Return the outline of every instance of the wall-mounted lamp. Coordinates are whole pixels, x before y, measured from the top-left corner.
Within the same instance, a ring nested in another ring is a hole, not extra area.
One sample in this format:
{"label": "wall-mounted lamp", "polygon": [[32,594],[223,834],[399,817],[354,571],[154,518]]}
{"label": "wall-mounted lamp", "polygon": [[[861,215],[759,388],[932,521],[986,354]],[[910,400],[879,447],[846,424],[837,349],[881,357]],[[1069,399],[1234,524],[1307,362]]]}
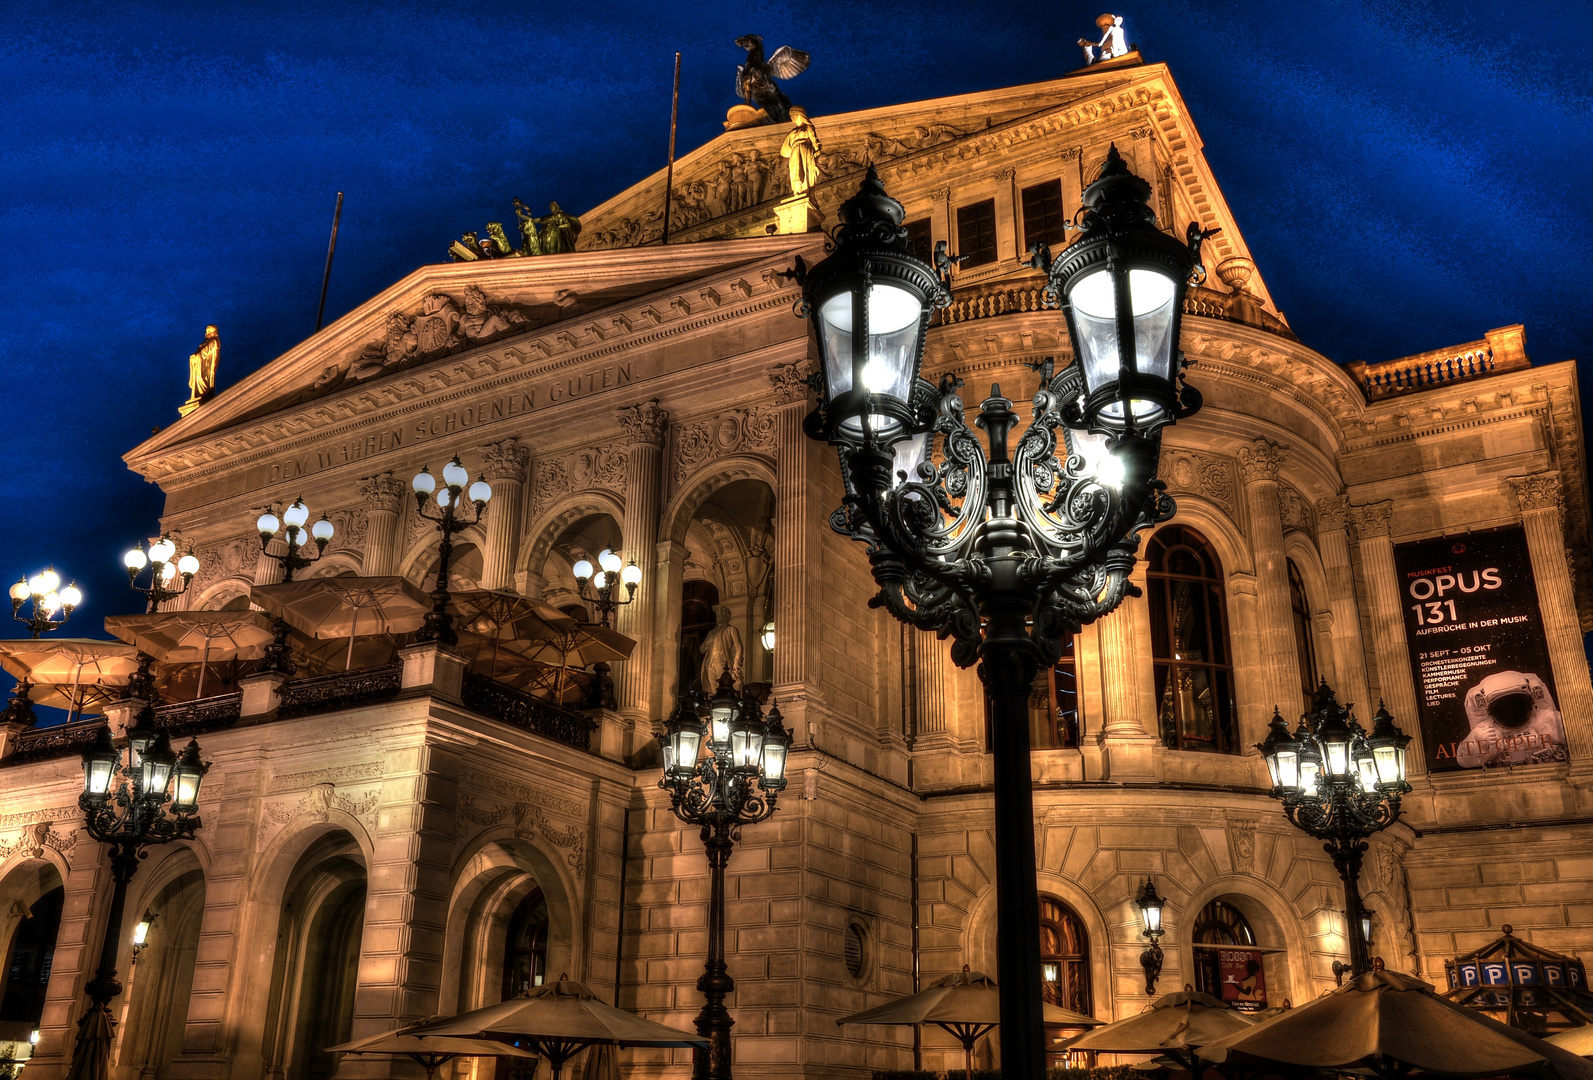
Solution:
{"label": "wall-mounted lamp", "polygon": [[1141,953],[1140,961],[1146,977],[1146,995],[1154,996],[1156,981],[1162,969],[1164,955],[1158,943],[1163,934],[1162,917],[1165,900],[1157,894],[1152,878],[1147,878],[1136,900],[1142,916],[1142,936],[1150,940],[1150,946]]}

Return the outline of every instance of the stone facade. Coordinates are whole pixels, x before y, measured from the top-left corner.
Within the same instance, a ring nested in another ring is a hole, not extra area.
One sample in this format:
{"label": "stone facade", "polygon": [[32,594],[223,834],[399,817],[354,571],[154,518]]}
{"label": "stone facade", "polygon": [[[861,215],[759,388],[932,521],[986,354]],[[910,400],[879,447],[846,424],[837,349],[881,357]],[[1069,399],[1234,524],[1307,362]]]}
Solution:
{"label": "stone facade", "polygon": [[[992,803],[980,686],[938,643],[866,605],[874,590],[862,551],[826,528],[842,495],[832,453],[802,436],[814,350],[784,270],[823,257],[822,235],[766,236],[781,176],[758,172],[781,133],[753,128],[723,135],[676,165],[686,212],[669,246],[644,246],[658,183],[645,181],[587,214],[582,250],[554,257],[426,266],[128,453],[127,463],[168,495],[162,528],[194,544],[202,566],[185,601],[199,608],[236,603],[276,568],[252,546],[258,508],[298,497],[338,519],[338,541],[311,573],[431,574],[436,536],[404,493],[406,477],[458,454],[494,488],[485,520],[458,540],[459,580],[575,605],[574,561],[609,545],[644,568],[644,583],[619,623],[637,650],[615,673],[618,708],[593,712],[589,748],[563,728],[512,725],[472,704],[457,660],[435,650],[406,651],[385,699],[289,717],[280,680],[245,680],[233,722],[202,735],[211,770],[198,840],[156,852],[134,880],[128,912],[160,906],[174,913],[131,980],[115,1075],[204,1080],[323,1077],[317,1046],[494,1001],[504,985],[506,938],[537,889],[548,907],[542,963],[655,1020],[690,1027],[706,940],[707,860],[658,789],[654,723],[672,708],[703,606],[725,604],[746,646],[746,680],[769,683],[795,736],[788,789],[770,822],[746,829],[727,869],[736,1063],[780,1076],[853,1076],[914,1063],[907,1032],[836,1028],[835,1019],[967,965],[994,971]],[[1379,698],[1419,736],[1393,544],[1468,530],[1525,524],[1570,746],[1570,763],[1416,776],[1403,822],[1374,840],[1363,888],[1378,920],[1373,949],[1390,967],[1442,981],[1444,958],[1493,938],[1504,921],[1535,943],[1585,956],[1592,948],[1593,691],[1579,641],[1593,623],[1586,476],[1573,364],[1529,365],[1519,326],[1415,358],[1347,372],[1295,339],[1252,265],[1167,69],[1127,65],[1034,85],[815,120],[828,148],[814,200],[828,221],[871,162],[914,220],[959,249],[959,210],[993,203],[994,259],[959,272],[956,301],[929,330],[925,374],[1029,388],[1028,361],[1071,358],[1062,314],[1039,309],[1040,277],[1023,267],[1025,191],[1052,182],[1069,210],[1113,141],[1152,187],[1161,222],[1223,228],[1208,258],[1222,283],[1191,290],[1183,338],[1206,409],[1166,433],[1161,471],[1180,508],[1170,527],[1197,530],[1219,565],[1234,714],[1226,754],[1169,747],[1152,656],[1158,623],[1149,592],[1080,634],[1074,648],[1079,724],[1071,744],[1034,752],[1040,886],[1083,927],[1088,1010],[1115,1019],[1145,1005],[1135,893],[1148,874],[1167,898],[1164,988],[1196,980],[1195,922],[1218,899],[1243,915],[1260,945],[1271,1004],[1315,996],[1346,952],[1339,881],[1322,849],[1284,821],[1254,751],[1274,707],[1298,714],[1305,680],[1290,583],[1298,577],[1314,668],[1366,717]],[[0,764],[0,933],[13,934],[22,906],[63,886],[65,903],[31,1080],[61,1075],[108,903],[103,854],[77,827],[75,757]],[[632,1051],[633,1075],[686,1076],[683,1051]],[[961,1062],[950,1040],[925,1032],[925,1067]],[[337,1075],[384,1075],[404,1067],[346,1057]],[[757,640],[771,616],[778,636],[772,655]]]}

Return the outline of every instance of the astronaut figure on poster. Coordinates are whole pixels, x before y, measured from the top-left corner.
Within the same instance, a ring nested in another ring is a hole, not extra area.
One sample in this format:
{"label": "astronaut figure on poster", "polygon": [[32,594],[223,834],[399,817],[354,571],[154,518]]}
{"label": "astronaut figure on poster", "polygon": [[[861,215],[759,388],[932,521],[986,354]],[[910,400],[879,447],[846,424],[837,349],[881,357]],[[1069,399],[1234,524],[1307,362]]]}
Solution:
{"label": "astronaut figure on poster", "polygon": [[1465,693],[1464,705],[1471,733],[1455,747],[1456,763],[1466,768],[1508,764],[1513,765],[1568,760],[1562,719],[1549,688],[1537,674],[1506,669],[1485,676]]}

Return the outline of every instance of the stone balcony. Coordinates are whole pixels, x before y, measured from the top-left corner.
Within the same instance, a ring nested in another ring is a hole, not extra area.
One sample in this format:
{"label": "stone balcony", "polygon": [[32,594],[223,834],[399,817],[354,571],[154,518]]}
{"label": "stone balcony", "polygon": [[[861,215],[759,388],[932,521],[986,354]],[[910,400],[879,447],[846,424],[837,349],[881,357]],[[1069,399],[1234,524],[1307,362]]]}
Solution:
{"label": "stone balcony", "polygon": [[1530,361],[1526,353],[1524,327],[1517,324],[1486,332],[1484,339],[1370,365],[1362,361],[1353,361],[1344,367],[1360,387],[1369,403],[1529,368]]}

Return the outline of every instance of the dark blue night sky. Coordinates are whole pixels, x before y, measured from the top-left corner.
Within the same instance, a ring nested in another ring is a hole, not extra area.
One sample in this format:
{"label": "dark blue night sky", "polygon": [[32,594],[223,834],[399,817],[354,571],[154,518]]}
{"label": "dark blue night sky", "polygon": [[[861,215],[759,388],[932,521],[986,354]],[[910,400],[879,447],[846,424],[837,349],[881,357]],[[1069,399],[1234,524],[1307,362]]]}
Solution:
{"label": "dark blue night sky", "polygon": [[[347,192],[328,306],[328,322],[443,251],[462,230],[505,217],[511,195],[581,213],[665,162],[672,52],[682,51],[681,152],[713,138],[733,97],[734,37],[750,31],[813,52],[814,67],[786,88],[816,115],[1052,78],[1078,66],[1077,39],[1103,8],[1072,3],[601,4],[39,4],[10,0],[0,52],[0,225],[5,241],[0,336],[10,420],[0,431],[0,459],[11,478],[3,574],[14,578],[52,562],[88,593],[73,630],[98,636],[104,615],[139,609],[120,569],[120,552],[156,528],[159,493],[123,468],[119,455],[174,418],[186,391],[186,361],[209,321],[222,327],[221,385],[226,387],[311,333],[335,191]],[[1385,359],[1478,338],[1490,328],[1522,321],[1538,363],[1582,356],[1584,386],[1593,382],[1593,264],[1589,259],[1593,6],[1583,3],[1302,3],[1138,1],[1124,10],[1131,41],[1171,68],[1194,116],[1212,166],[1279,305],[1303,340],[1336,361]]]}

